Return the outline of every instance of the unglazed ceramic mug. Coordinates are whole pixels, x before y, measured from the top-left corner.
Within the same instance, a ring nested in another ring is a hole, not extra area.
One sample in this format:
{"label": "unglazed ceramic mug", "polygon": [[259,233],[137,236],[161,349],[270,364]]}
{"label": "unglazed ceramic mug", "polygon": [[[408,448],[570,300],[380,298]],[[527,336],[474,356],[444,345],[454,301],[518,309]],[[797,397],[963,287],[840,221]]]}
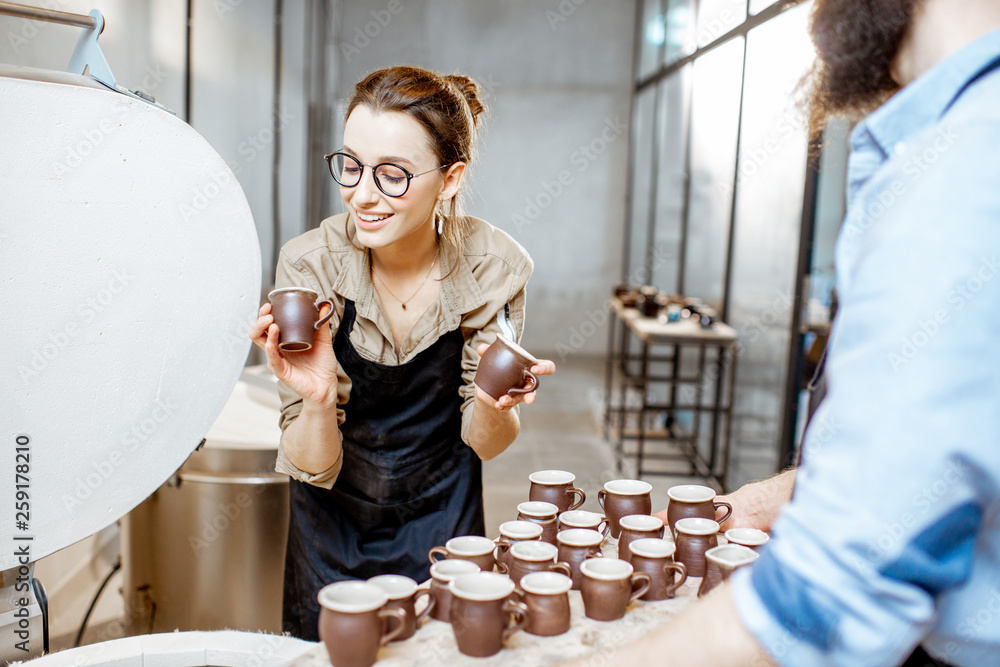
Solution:
{"label": "unglazed ceramic mug", "polygon": [[[404,626],[402,631],[395,639],[404,640],[413,636],[421,621],[427,617],[432,610],[435,603],[428,588],[419,588],[416,582],[412,578],[401,575],[387,574],[376,576],[368,579],[368,583],[378,586],[385,592],[388,598],[385,608],[398,608],[404,611]],[[422,597],[426,599],[426,604],[418,614],[416,611],[416,601]]]}
{"label": "unglazed ceramic mug", "polygon": [[650,577],[643,573],[635,573],[631,564],[619,559],[603,558],[585,560],[581,566],[582,581],[581,590],[586,616],[597,621],[613,621],[623,617],[629,604],[647,592],[650,584]]}
{"label": "unglazed ceramic mug", "polygon": [[[668,523],[673,531],[676,521],[683,518],[702,518],[716,521],[721,524],[732,514],[732,507],[728,502],[716,500],[716,491],[710,487],[698,485],[678,485],[667,490],[669,499],[667,511]],[[726,514],[717,519],[716,510],[719,506],[727,508]]]}
{"label": "unglazed ceramic mug", "polygon": [[609,534],[610,528],[608,522],[604,516],[600,514],[584,510],[572,510],[561,513],[558,517],[558,531],[573,529],[589,529],[599,531],[605,538]]}
{"label": "unglazed ceramic mug", "polygon": [[728,578],[735,569],[753,563],[760,555],[748,547],[736,544],[727,544],[710,549],[704,554],[707,562],[706,571],[698,592],[700,598]]}
{"label": "unglazed ceramic mug", "polygon": [[499,568],[502,564],[509,569],[509,550],[512,545],[518,542],[529,541],[537,541],[541,539],[543,529],[541,525],[528,521],[509,521],[502,523],[499,527],[499,536],[496,540],[495,560]]}
{"label": "unglazed ceramic mug", "polygon": [[528,610],[528,622],[524,629],[530,634],[541,636],[553,636],[565,633],[570,629],[571,614],[568,594],[573,582],[563,574],[552,572],[535,572],[524,576],[515,592]]}
{"label": "unglazed ceramic mug", "polygon": [[677,531],[675,560],[684,563],[689,577],[703,577],[705,573],[705,551],[718,545],[717,534],[719,530],[719,524],[713,520],[698,517],[679,519],[675,525]]}
{"label": "unglazed ceramic mug", "polygon": [[343,581],[327,585],[318,592],[318,599],[321,606],[318,629],[320,638],[327,650],[330,662],[338,667],[369,667],[376,662],[378,648],[400,635],[404,628],[404,612],[400,609],[386,608],[387,596],[381,588],[370,583],[358,581]]}
{"label": "unglazed ceramic mug", "polygon": [[580,566],[586,559],[603,557],[601,547],[604,537],[598,531],[587,529],[568,529],[557,534],[558,550],[558,561],[570,565],[572,590],[579,590],[581,581]]}
{"label": "unglazed ceramic mug", "polygon": [[486,537],[471,535],[454,537],[448,540],[444,547],[438,546],[432,548],[428,555],[429,561],[433,564],[445,559],[459,559],[474,562],[484,572],[492,571],[494,567],[494,555],[495,543]]}
{"label": "unglazed ceramic mug", "polygon": [[632,554],[631,562],[636,572],[646,573],[650,578],[650,588],[641,598],[652,601],[672,598],[677,590],[687,579],[687,570],[685,564],[674,562],[675,544],[671,541],[659,538],[642,538],[631,542]]}
{"label": "unglazed ceramic mug", "polygon": [[517,506],[518,512],[517,519],[534,523],[543,527],[542,540],[554,545],[556,543],[558,507],[552,503],[541,501],[529,501],[521,503]]}
{"label": "unglazed ceramic mug", "polygon": [[769,536],[766,532],[752,528],[735,528],[726,531],[724,535],[729,543],[736,544],[748,547],[759,553],[762,548],[769,540]]}
{"label": "unglazed ceramic mug", "polygon": [[639,514],[650,514],[652,509],[651,497],[652,485],[639,480],[621,479],[607,482],[598,494],[598,502],[604,510],[610,526],[611,537],[618,538],[620,534],[620,519],[624,516]]}
{"label": "unglazed ceramic mug", "polygon": [[477,573],[457,577],[448,585],[452,598],[450,617],[458,649],[463,654],[475,657],[487,657],[498,653],[506,640],[528,623],[528,609],[521,603],[509,599],[515,588],[514,584],[508,577],[494,573]]}
{"label": "unglazed ceramic mug", "polygon": [[586,499],[585,491],[573,486],[575,475],[569,472],[560,470],[543,470],[529,475],[530,484],[529,493],[529,500],[549,502],[557,506],[560,512],[575,510],[581,506]]}
{"label": "unglazed ceramic mug", "polygon": [[556,571],[570,577],[571,573],[569,565],[565,563],[557,562],[558,548],[544,541],[526,541],[514,544],[510,549],[509,556],[509,564],[499,571],[503,574],[507,574],[514,583],[518,584],[523,576],[532,572]]}
{"label": "unglazed ceramic mug", "polygon": [[476,573],[480,571],[479,567],[470,561],[454,559],[449,559],[433,564],[430,569],[431,578],[430,589],[434,602],[434,606],[430,614],[433,619],[445,622],[450,622],[451,593],[447,585],[455,578],[462,575]]}
{"label": "unglazed ceramic mug", "polygon": [[634,540],[646,538],[662,538],[664,534],[664,524],[657,516],[638,514],[622,517],[619,522],[621,529],[618,542],[618,557],[631,563],[631,553],[629,547],[630,543]]}
{"label": "unglazed ceramic mug", "polygon": [[[308,288],[294,287],[287,287],[271,291],[268,296],[271,306],[271,313],[279,329],[279,349],[286,352],[305,351],[311,348],[315,333],[334,314],[334,303],[329,300],[319,300],[318,293]],[[328,305],[330,311],[320,319],[319,313],[323,305]]]}
{"label": "unglazed ceramic mug", "polygon": [[504,395],[515,396],[525,394],[536,390],[539,384],[538,377],[528,370],[539,361],[516,343],[499,333],[496,339],[484,352],[479,361],[474,381],[475,385],[497,401]]}

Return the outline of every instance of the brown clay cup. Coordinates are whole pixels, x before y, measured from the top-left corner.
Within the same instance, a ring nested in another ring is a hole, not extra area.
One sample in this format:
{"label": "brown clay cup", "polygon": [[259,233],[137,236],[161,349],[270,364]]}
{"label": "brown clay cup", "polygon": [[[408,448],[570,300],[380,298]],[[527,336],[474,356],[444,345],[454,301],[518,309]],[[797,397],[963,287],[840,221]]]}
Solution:
{"label": "brown clay cup", "polygon": [[[367,580],[370,584],[376,585],[385,592],[388,598],[386,608],[397,608],[403,610],[404,614],[403,631],[394,639],[403,641],[413,636],[420,624],[429,614],[433,610],[434,600],[428,588],[419,588],[416,582],[412,578],[401,575],[387,574],[373,577]],[[426,603],[420,612],[416,613],[416,601],[421,598],[426,598]]]}
{"label": "brown clay cup", "polygon": [[459,576],[449,584],[452,600],[450,618],[458,649],[462,654],[474,657],[487,657],[498,653],[507,639],[527,624],[529,613],[524,605],[510,598],[515,588],[514,584],[508,577],[494,573],[478,573]]}
{"label": "brown clay cup", "polygon": [[543,541],[528,541],[514,544],[510,549],[509,565],[500,570],[501,574],[507,574],[516,585],[520,583],[521,578],[529,573],[554,571],[559,572],[569,577],[571,573],[569,565],[557,561],[558,550],[555,546]]}
{"label": "brown clay cup", "polygon": [[[668,523],[673,531],[677,520],[684,518],[701,518],[714,520],[721,524],[732,514],[732,507],[728,502],[716,500],[716,491],[710,487],[698,485],[679,485],[668,489],[669,500],[667,509]],[[723,507],[727,509],[724,515],[717,519],[716,508]]]}
{"label": "brown clay cup", "polygon": [[399,609],[390,609],[385,607],[388,598],[382,589],[366,582],[356,581],[344,581],[327,585],[319,591],[318,598],[321,606],[318,629],[320,638],[326,647],[331,664],[337,667],[369,667],[376,662],[379,647],[398,637],[404,629],[404,612]]}
{"label": "brown clay cup", "polygon": [[613,621],[623,617],[629,604],[646,593],[650,584],[650,577],[643,573],[635,573],[632,565],[620,559],[603,558],[586,560],[581,566],[582,581],[581,590],[586,617],[599,621]]}
{"label": "brown clay cup", "polygon": [[571,624],[571,613],[568,593],[572,585],[571,579],[562,574],[551,572],[536,572],[524,576],[515,592],[528,610],[528,622],[524,629],[530,634],[541,636],[554,636],[568,632]]}
{"label": "brown clay cup", "polygon": [[430,613],[431,618],[444,622],[450,622],[450,609],[452,598],[448,585],[455,577],[480,572],[478,566],[469,561],[454,559],[449,559],[433,564],[430,569],[431,578],[430,589],[434,605]]}
{"label": "brown clay cup", "polygon": [[471,535],[454,537],[448,540],[444,547],[439,546],[433,547],[429,552],[428,557],[431,565],[445,559],[457,559],[470,561],[479,566],[480,570],[487,572],[493,571],[495,562],[494,557],[495,543],[486,537]]}
{"label": "brown clay cup", "polygon": [[671,541],[659,538],[642,538],[632,542],[632,564],[636,572],[642,572],[650,577],[650,588],[641,598],[645,600],[654,601],[672,598],[677,590],[687,579],[687,570],[684,564],[675,562],[673,558],[675,551],[675,544]]}
{"label": "brown clay cup", "polygon": [[758,553],[745,546],[733,544],[726,544],[709,549],[704,555],[707,563],[706,572],[698,591],[698,596],[702,597],[729,577],[731,573],[740,567],[751,564],[759,557]]}
{"label": "brown clay cup", "polygon": [[543,529],[541,525],[527,521],[509,521],[501,524],[499,528],[500,535],[496,540],[495,560],[498,567],[509,568],[509,551],[511,546],[516,543],[526,541],[537,541],[541,539]]}
{"label": "brown clay cup", "polygon": [[[287,287],[271,291],[268,296],[271,306],[271,313],[279,329],[279,349],[286,352],[306,351],[311,348],[316,331],[331,318],[334,311],[333,301],[327,300],[319,300],[319,295],[314,291],[307,288],[295,287]],[[320,319],[319,313],[323,305],[329,306],[329,312]]]}
{"label": "brown clay cup", "polygon": [[575,510],[581,506],[587,498],[585,492],[579,488],[573,486],[575,475],[567,471],[555,470],[537,471],[529,476],[530,483],[529,500],[549,502],[557,506],[560,512]]}
{"label": "brown clay cup", "polygon": [[535,391],[539,384],[538,377],[528,370],[539,361],[519,345],[499,333],[496,339],[487,349],[480,358],[474,380],[475,385],[497,401],[504,395],[516,396]]}
{"label": "brown clay cup", "polygon": [[572,590],[579,590],[581,581],[580,566],[586,559],[603,557],[601,547],[604,537],[598,531],[587,529],[570,529],[557,533],[558,549],[558,561],[570,565]]}
{"label": "brown clay cup", "polygon": [[650,514],[652,509],[651,494],[652,486],[646,482],[638,480],[621,479],[607,482],[598,494],[598,501],[604,511],[610,526],[610,535],[616,539],[620,534],[620,519],[625,516],[639,514]]}
{"label": "brown clay cup", "polygon": [[558,515],[559,511],[557,506],[551,503],[542,501],[529,501],[521,503],[517,506],[518,512],[517,519],[534,523],[539,525],[544,529],[540,540],[556,545],[556,540]]}
{"label": "brown clay cup", "polygon": [[655,516],[638,514],[622,517],[619,522],[621,527],[618,543],[618,557],[631,563],[631,552],[629,546],[633,540],[648,538],[662,538],[664,534],[664,525],[661,519]]}
{"label": "brown clay cup", "polygon": [[719,528],[719,524],[713,520],[698,517],[681,519],[675,524],[677,535],[675,539],[676,547],[675,560],[684,563],[689,577],[704,577],[706,569],[705,551],[719,545],[717,535]]}
{"label": "brown clay cup", "polygon": [[604,515],[584,510],[572,510],[561,513],[558,517],[558,531],[573,529],[589,529],[599,531],[605,538],[609,534],[610,528],[609,524]]}
{"label": "brown clay cup", "polygon": [[759,553],[770,538],[766,532],[752,528],[735,528],[726,531],[724,535],[729,543],[736,544],[748,547]]}

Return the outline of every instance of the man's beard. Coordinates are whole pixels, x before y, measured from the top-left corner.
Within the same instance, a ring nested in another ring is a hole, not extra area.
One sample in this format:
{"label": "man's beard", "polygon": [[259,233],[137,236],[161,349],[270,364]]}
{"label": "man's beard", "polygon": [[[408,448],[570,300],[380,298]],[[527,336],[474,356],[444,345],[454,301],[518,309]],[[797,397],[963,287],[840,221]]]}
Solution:
{"label": "man's beard", "polygon": [[834,115],[856,120],[876,109],[899,89],[890,72],[893,60],[911,23],[913,15],[921,0],[817,0],[813,10],[811,29],[818,57],[807,78],[810,130],[816,135]]}

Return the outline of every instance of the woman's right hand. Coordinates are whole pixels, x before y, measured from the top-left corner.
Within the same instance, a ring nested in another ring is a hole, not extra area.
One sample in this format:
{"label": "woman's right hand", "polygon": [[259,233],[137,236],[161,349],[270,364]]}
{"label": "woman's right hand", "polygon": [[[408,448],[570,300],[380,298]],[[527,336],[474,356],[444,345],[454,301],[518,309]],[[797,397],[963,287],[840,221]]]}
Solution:
{"label": "woman's right hand", "polygon": [[[285,353],[278,348],[279,328],[271,314],[271,303],[265,303],[260,307],[258,320],[249,328],[249,335],[254,344],[265,351],[268,367],[274,375],[306,400],[328,407],[335,405],[337,398],[337,377],[338,363],[333,350],[330,327],[324,324],[314,336],[312,347],[308,351]],[[322,306],[320,318],[329,312],[330,306]]]}

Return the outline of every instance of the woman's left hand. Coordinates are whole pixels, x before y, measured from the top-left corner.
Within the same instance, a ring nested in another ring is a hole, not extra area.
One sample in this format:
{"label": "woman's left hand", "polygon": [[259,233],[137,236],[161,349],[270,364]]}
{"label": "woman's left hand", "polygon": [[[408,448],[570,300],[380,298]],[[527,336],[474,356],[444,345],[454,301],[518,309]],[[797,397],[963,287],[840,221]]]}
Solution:
{"label": "woman's left hand", "polygon": [[[535,391],[513,397],[508,395],[501,396],[499,400],[494,399],[477,386],[476,393],[478,401],[488,404],[492,404],[497,411],[506,411],[522,402],[529,404],[533,403],[536,395]],[[557,369],[553,361],[540,358],[537,363],[530,367],[529,371],[537,376],[553,375]],[[481,357],[490,344],[483,343],[476,349]]]}

